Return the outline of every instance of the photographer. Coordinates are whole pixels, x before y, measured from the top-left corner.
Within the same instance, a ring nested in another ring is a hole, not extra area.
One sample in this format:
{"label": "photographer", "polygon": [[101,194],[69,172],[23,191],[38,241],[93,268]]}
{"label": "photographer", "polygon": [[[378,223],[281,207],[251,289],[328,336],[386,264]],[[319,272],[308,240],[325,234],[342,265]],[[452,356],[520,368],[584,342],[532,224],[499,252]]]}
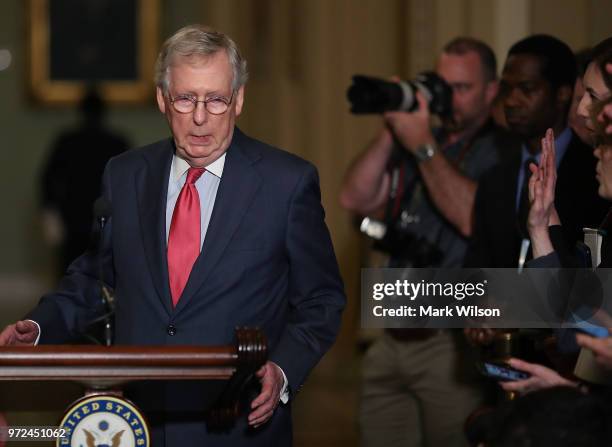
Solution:
{"label": "photographer", "polygon": [[[421,93],[417,93],[418,107],[414,112],[394,111],[384,113],[382,129],[373,141],[353,163],[346,176],[340,198],[343,207],[360,215],[384,215],[386,226],[396,228],[399,219],[405,236],[391,253],[390,267],[460,267],[465,253],[467,236],[472,232],[471,217],[478,177],[498,161],[503,133],[491,122],[490,111],[498,90],[495,55],[486,44],[471,38],[458,38],[447,44],[438,60],[436,72],[452,89],[452,116],[436,129],[431,128],[431,116],[427,102]],[[426,445],[465,445],[462,429],[466,417],[480,402],[479,388],[468,379],[473,365],[465,353],[461,334],[450,331],[388,330],[368,351],[364,360],[360,420],[363,445],[407,446]]]}
{"label": "photographer", "polygon": [[[441,266],[460,266],[466,246],[465,238],[471,234],[471,214],[479,175],[497,162],[501,135],[490,119],[491,105],[497,94],[496,64],[494,54],[484,43],[468,38],[457,38],[448,44],[439,58],[436,71],[452,88],[452,117],[444,121],[442,127],[435,129],[430,128],[430,113],[421,94],[416,93],[420,105],[415,112],[394,111],[384,113],[384,124],[376,138],[352,164],[345,178],[340,197],[342,207],[362,215],[377,214],[387,205],[392,194],[399,203],[386,219],[390,223],[406,210],[413,216],[409,231],[416,236],[421,236],[444,252],[443,259],[435,263]],[[399,170],[404,182],[392,191],[393,170]]]}

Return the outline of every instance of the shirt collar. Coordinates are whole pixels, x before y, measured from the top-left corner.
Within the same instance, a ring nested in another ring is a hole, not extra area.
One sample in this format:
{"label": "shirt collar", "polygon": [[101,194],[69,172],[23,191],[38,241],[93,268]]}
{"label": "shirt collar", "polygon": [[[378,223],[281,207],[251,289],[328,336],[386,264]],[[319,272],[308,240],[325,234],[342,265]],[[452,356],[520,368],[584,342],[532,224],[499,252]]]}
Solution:
{"label": "shirt collar", "polygon": [[[571,129],[567,126],[555,139],[556,166],[557,170],[566,152],[572,137],[572,133]],[[538,164],[541,157],[541,152],[534,156],[528,150],[525,144],[523,144],[522,149],[521,166],[523,166],[527,160],[531,158],[535,159]]]}
{"label": "shirt collar", "polygon": [[[172,166],[171,173],[172,171],[172,177],[174,181],[178,181],[188,170],[190,166],[187,161],[175,155],[173,155]],[[223,153],[219,158],[204,168],[209,172],[219,178],[221,178],[223,173],[226,154],[227,153]]]}

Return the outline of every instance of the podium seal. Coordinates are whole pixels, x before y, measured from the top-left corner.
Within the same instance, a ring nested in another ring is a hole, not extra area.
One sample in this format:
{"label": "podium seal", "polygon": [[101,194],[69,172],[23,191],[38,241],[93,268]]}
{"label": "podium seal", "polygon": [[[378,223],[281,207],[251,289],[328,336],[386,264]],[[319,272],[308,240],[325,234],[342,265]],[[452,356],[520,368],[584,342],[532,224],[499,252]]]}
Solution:
{"label": "podium seal", "polygon": [[109,395],[102,394],[91,396],[87,396],[77,401],[69,408],[60,424],[60,428],[65,429],[65,437],[57,439],[56,446],[83,447],[150,447],[150,440],[147,425],[143,415],[132,403],[125,399]]}

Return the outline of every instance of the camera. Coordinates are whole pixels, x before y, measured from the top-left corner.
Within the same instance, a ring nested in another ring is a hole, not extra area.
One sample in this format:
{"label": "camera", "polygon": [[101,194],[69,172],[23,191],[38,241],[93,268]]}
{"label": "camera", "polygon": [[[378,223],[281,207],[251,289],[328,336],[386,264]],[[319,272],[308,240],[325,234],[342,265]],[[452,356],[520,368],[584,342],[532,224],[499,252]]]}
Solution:
{"label": "camera", "polygon": [[417,91],[421,91],[428,103],[430,112],[443,118],[451,116],[452,110],[452,89],[443,79],[434,72],[428,71],[420,74],[413,80],[408,81],[392,82],[372,77],[360,75],[354,75],[352,84],[347,91],[347,97],[351,104],[351,114],[379,114],[389,111],[413,111],[418,109],[418,102],[415,95]]}
{"label": "camera", "polygon": [[379,251],[389,254],[391,258],[388,267],[395,268],[407,267],[424,268],[438,265],[442,258],[442,252],[424,237],[417,237],[410,230],[411,225],[420,222],[419,216],[413,215],[404,210],[396,220],[388,222],[379,221],[368,217],[363,218],[360,224],[360,231],[375,241],[373,248]]}

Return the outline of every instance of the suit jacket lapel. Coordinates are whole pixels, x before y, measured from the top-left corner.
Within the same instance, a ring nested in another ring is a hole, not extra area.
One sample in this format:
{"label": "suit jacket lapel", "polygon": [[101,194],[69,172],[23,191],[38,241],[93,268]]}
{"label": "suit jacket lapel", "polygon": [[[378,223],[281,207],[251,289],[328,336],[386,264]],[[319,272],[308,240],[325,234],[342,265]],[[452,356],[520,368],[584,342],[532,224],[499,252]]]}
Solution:
{"label": "suit jacket lapel", "polygon": [[252,202],[254,196],[261,184],[261,178],[252,165],[258,158],[258,152],[251,146],[247,152],[246,149],[250,141],[236,128],[232,142],[228,149],[222,177],[218,190],[213,211],[205,240],[200,255],[195,263],[184,291],[175,309],[175,313],[181,312],[204,283],[222,257],[223,253],[232,237],[237,230],[242,219]]}
{"label": "suit jacket lapel", "polygon": [[513,231],[509,234],[502,234],[499,236],[507,241],[505,245],[510,258],[516,261],[517,254],[520,250],[520,244],[521,240],[518,222],[518,215],[516,207],[516,197],[518,185],[518,177],[521,166],[521,152],[519,148],[515,155],[510,161],[507,169],[503,171],[504,179],[500,183],[504,188],[498,199],[501,203],[500,210],[503,214],[499,216],[500,222],[511,222],[509,226],[502,225],[502,228],[512,228]]}
{"label": "suit jacket lapel", "polygon": [[[508,211],[516,223],[516,230],[518,233],[518,220],[517,203],[516,203],[519,185],[518,184],[518,178],[521,169],[524,169],[521,163],[521,156],[518,157],[513,160],[512,168],[507,171],[508,180],[504,183],[508,185],[507,196],[506,198],[509,205]],[[528,182],[529,178],[525,175],[524,181]]]}
{"label": "suit jacket lapel", "polygon": [[135,179],[138,198],[141,232],[148,265],[153,282],[159,298],[168,314],[172,313],[172,309],[169,286],[166,247],[166,202],[171,163],[174,150],[171,138],[159,144],[158,150],[143,153],[147,162],[146,166]]}

